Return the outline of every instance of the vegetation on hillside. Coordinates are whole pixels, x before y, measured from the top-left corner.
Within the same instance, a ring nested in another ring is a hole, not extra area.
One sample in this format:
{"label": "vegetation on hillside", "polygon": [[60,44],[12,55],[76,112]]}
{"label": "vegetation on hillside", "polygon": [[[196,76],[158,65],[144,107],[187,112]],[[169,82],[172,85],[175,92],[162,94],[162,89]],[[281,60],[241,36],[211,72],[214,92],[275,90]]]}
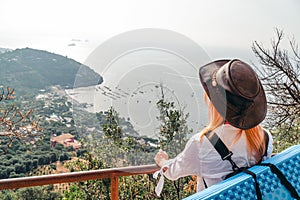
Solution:
{"label": "vegetation on hillside", "polygon": [[[69,126],[64,121],[67,117],[71,118],[72,114],[70,111],[71,103],[66,107],[66,99],[51,94],[51,101],[48,99],[43,99],[43,102],[39,99],[28,102],[26,101],[14,101],[12,106],[6,105],[8,104],[1,105],[1,117],[2,121],[0,125],[1,129],[1,147],[3,155],[0,156],[1,161],[0,166],[0,178],[11,178],[27,176],[30,174],[34,175],[38,166],[47,165],[60,161],[68,160],[71,157],[70,152],[75,151],[70,148],[64,148],[58,145],[52,148],[50,145],[50,137],[56,134],[69,133],[76,134],[76,130],[74,126],[71,126],[71,120]],[[51,117],[54,113],[60,113],[61,121]],[[38,119],[38,123],[32,119],[31,114],[34,114],[34,118]],[[43,132],[41,135],[41,127],[43,128]],[[4,108],[8,106],[8,110]],[[31,109],[34,108],[34,113]],[[20,108],[22,105],[22,112]]]}
{"label": "vegetation on hillside", "polygon": [[[158,139],[150,141],[157,146],[151,146],[149,142],[145,141],[141,137],[129,135],[124,133],[120,124],[120,118],[118,112],[111,106],[102,117],[98,117],[99,121],[104,119],[101,123],[103,130],[103,135],[93,134],[91,138],[87,139],[84,143],[88,153],[85,154],[80,158],[73,162],[68,164],[69,168],[76,171],[98,169],[144,164],[152,164],[155,153],[159,148],[167,149],[173,157],[184,148],[187,137],[190,132],[186,124],[187,115],[184,115],[183,110],[176,108],[174,102],[169,102],[163,97],[156,103],[161,115],[158,119],[161,123]],[[160,199],[155,194],[154,189],[157,183],[152,177],[152,175],[138,175],[129,177],[119,177],[119,199]],[[65,198],[70,199],[110,199],[110,179],[103,179],[101,180],[94,180],[72,184],[70,191],[66,191]],[[161,195],[161,199],[180,199],[195,192],[194,184],[191,183],[191,177],[187,177],[174,181],[166,180],[164,190]]]}

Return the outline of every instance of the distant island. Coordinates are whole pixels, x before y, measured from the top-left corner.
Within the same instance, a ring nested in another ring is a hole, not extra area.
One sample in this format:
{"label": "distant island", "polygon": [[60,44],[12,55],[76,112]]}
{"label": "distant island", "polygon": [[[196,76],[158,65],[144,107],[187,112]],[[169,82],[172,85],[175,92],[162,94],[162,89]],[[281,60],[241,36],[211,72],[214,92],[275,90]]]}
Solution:
{"label": "distant island", "polygon": [[102,76],[98,74],[93,70],[87,66],[67,57],[41,50],[27,48],[11,50],[0,48],[0,85],[4,87],[9,86],[16,89],[19,95],[25,94],[28,92],[33,92],[50,87],[50,86],[57,85],[63,88],[73,88],[75,84],[77,87],[82,87],[101,84],[103,80]]}

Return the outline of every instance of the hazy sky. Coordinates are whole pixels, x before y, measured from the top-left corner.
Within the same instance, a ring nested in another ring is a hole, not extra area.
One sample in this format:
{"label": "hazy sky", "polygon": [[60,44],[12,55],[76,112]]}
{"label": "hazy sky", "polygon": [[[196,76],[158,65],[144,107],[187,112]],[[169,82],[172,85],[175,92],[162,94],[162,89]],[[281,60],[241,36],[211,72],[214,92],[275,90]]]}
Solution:
{"label": "hazy sky", "polygon": [[299,24],[300,14],[300,0],[253,0],[249,1],[231,0],[152,0],[148,1],[142,0],[134,0],[118,1],[114,0],[100,1],[87,0],[83,1],[70,0],[0,0],[0,47],[15,49],[19,48],[28,47],[46,50],[68,56],[82,62],[95,48],[108,39],[124,32],[142,28],[156,28],[172,30],[184,35],[193,40],[205,49],[212,57],[237,55],[248,56],[251,52],[250,46],[254,40],[261,42],[267,46],[274,35],[274,28],[276,27],[284,30],[288,39],[294,37],[300,42],[300,28]]}

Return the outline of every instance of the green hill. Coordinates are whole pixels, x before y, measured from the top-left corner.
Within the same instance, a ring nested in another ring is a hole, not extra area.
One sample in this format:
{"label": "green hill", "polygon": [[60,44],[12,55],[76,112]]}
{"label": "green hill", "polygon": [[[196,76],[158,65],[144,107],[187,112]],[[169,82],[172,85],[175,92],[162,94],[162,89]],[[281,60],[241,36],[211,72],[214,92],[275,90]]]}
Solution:
{"label": "green hill", "polygon": [[72,59],[56,54],[45,51],[28,48],[18,49],[0,54],[0,86],[10,86],[11,88],[15,88],[19,96],[29,92],[31,93],[48,87],[54,85],[58,85],[64,88],[73,88],[76,79],[76,87],[80,87],[94,85],[102,83],[103,80],[101,76],[88,67]]}

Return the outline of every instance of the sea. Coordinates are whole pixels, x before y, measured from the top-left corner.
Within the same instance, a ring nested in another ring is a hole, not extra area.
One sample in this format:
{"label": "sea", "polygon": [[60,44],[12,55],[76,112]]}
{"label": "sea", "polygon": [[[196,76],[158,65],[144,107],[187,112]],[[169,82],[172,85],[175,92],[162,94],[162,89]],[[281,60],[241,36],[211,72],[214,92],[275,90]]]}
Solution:
{"label": "sea", "polygon": [[[95,85],[87,87],[82,87],[66,90],[66,93],[73,99],[80,103],[86,103],[85,109],[92,113],[107,111],[111,106],[118,112],[120,117],[123,117],[132,124],[134,128],[141,136],[155,137],[159,134],[160,121],[158,120],[159,114],[157,103],[162,98],[169,102],[174,102],[176,109],[182,111],[183,115],[188,114],[187,123],[188,127],[193,130],[192,133],[196,133],[202,129],[207,122],[207,107],[203,98],[203,89],[200,82],[198,73],[199,67],[194,65],[186,59],[180,56],[164,51],[152,50],[135,51],[119,57],[105,66],[93,66],[93,69],[103,77],[103,82],[99,85]],[[74,119],[77,124],[84,123],[80,121],[82,119]]]}

